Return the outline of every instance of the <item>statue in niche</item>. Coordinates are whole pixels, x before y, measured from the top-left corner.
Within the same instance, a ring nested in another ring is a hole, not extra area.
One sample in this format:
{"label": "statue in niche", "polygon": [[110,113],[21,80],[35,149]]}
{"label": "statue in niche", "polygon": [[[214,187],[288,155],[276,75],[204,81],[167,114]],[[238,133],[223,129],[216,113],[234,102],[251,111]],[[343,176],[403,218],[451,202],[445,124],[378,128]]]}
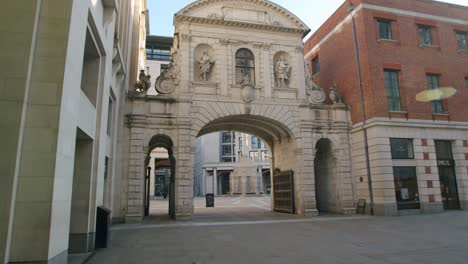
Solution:
{"label": "statue in niche", "polygon": [[207,50],[205,50],[200,58],[198,62],[199,63],[200,75],[200,79],[203,81],[207,81],[208,79],[208,74],[211,72],[212,68],[213,65],[215,61],[210,57]]}
{"label": "statue in niche", "polygon": [[275,73],[277,84],[278,87],[283,88],[287,88],[289,85],[289,76],[291,68],[289,64],[283,56],[281,56],[279,60],[276,62],[275,69]]}

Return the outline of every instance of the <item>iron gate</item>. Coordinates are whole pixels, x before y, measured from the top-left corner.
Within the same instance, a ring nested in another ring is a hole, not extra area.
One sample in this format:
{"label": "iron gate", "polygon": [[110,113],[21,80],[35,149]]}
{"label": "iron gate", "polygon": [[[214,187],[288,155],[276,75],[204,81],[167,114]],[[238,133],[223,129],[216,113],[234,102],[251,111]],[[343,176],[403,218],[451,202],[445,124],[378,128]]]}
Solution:
{"label": "iron gate", "polygon": [[294,174],[292,170],[288,171],[278,171],[274,173],[273,180],[274,204],[274,211],[292,214],[294,214],[294,187],[293,176]]}

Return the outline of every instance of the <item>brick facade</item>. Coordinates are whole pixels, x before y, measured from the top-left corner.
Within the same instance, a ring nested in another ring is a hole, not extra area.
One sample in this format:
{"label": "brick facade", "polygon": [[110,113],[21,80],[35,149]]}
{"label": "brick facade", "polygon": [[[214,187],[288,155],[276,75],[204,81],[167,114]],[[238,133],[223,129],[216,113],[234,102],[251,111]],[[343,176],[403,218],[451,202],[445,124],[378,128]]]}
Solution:
{"label": "brick facade", "polygon": [[[319,57],[319,72],[312,77],[323,87],[329,87],[336,84],[344,103],[350,106],[353,125],[352,138],[352,170],[356,185],[358,198],[370,199],[367,183],[366,163],[362,122],[363,118],[353,33],[353,18],[355,25],[355,29],[363,92],[366,124],[370,157],[369,162],[373,189],[374,207],[376,214],[389,215],[407,214],[410,210],[398,210],[397,205],[401,194],[396,191],[397,179],[392,170],[396,167],[412,167],[416,168],[417,196],[421,206],[418,212],[438,212],[443,210],[444,196],[443,192],[442,171],[438,166],[435,144],[437,140],[448,140],[451,144],[460,209],[468,209],[468,176],[466,168],[468,164],[465,150],[468,145],[468,90],[466,86],[468,63],[468,50],[460,49],[457,40],[457,32],[468,32],[468,7],[427,0],[351,0],[343,3],[336,11],[305,43],[305,59],[309,64],[309,70],[315,73],[312,68],[314,58]],[[428,89],[428,75],[438,75],[439,87],[454,87],[457,91],[456,95],[442,101],[443,112],[433,113],[431,102],[418,102],[415,95]],[[390,112],[384,75],[385,69],[397,73],[401,108]],[[415,157],[404,160],[392,158],[390,138],[410,138]],[[430,28],[431,44],[421,45],[419,25]],[[391,37],[380,39],[378,20],[390,25]],[[353,11],[349,8],[352,1]]]}
{"label": "brick facade", "polygon": [[[444,3],[421,0],[396,0],[390,1],[364,0],[362,1],[351,1],[357,8],[362,4],[379,6],[371,9],[364,7],[354,14],[364,91],[366,115],[368,119],[375,117],[385,117],[415,119],[435,120],[468,121],[468,90],[465,83],[466,72],[468,68],[468,51],[458,50],[455,31],[468,32],[468,8]],[[361,116],[353,39],[352,26],[349,20],[334,34],[329,38],[325,38],[338,24],[348,18],[348,2],[345,2],[305,44],[306,61],[310,62],[317,54],[320,59],[320,72],[314,76],[321,86],[328,87],[336,83],[345,103],[351,106],[353,123],[360,123]],[[447,114],[432,114],[430,104],[416,101],[416,94],[427,89],[426,74],[439,74],[440,87],[450,86],[457,89],[457,95],[442,102]],[[388,111],[384,81],[384,68],[398,71],[402,107],[402,111],[397,113]],[[378,40],[376,18],[391,20],[392,40]],[[431,26],[432,46],[421,46],[419,42],[418,25]],[[419,16],[397,15],[395,8],[410,12],[416,12]],[[393,12],[386,12],[379,10],[391,7]],[[427,16],[440,16],[440,19],[428,19]]]}

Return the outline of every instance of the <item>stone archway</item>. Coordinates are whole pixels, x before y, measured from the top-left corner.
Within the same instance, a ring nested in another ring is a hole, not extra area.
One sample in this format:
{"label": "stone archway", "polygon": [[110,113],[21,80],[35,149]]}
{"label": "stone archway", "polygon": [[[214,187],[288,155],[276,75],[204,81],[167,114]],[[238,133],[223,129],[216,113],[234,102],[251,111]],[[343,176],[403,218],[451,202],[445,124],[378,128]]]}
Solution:
{"label": "stone archway", "polygon": [[321,138],[316,144],[316,155],[314,160],[315,168],[315,184],[317,208],[320,212],[331,212],[336,213],[340,207],[340,201],[338,193],[339,178],[337,171],[337,160],[333,153],[332,142],[328,139]]}
{"label": "stone archway", "polygon": [[[134,180],[145,174],[144,167],[138,164],[138,160],[144,160],[146,156],[146,144],[154,134],[168,135],[172,140],[173,157],[177,160],[174,184],[174,215],[176,219],[191,219],[194,209],[193,200],[195,141],[198,136],[217,131],[235,130],[255,135],[263,139],[273,153],[271,167],[283,171],[294,170],[294,195],[295,213],[302,215],[316,215],[314,164],[315,147],[314,139],[328,133],[339,139],[340,148],[338,160],[349,161],[349,141],[350,121],[347,107],[342,104],[324,105],[326,97],[323,89],[317,85],[309,75],[304,64],[302,39],[310,29],[293,14],[272,2],[260,0],[221,1],[217,0],[201,0],[192,3],[176,14],[174,20],[176,33],[173,48],[173,63],[156,81],[157,97],[130,91],[128,98],[129,105],[127,113],[129,156],[136,164],[128,164],[128,189],[143,190],[142,182]],[[143,194],[138,194],[128,205],[127,217],[138,221],[142,216]],[[342,162],[339,174],[343,178],[350,179],[350,162]],[[197,66],[209,62],[204,69],[210,78],[200,79]],[[352,182],[347,180],[338,187],[353,191]],[[235,56],[240,49],[249,50],[249,56]],[[348,195],[346,206],[352,207],[354,203],[353,197]],[[200,46],[209,52],[198,59]],[[278,71],[282,80],[288,80],[278,85]],[[280,57],[282,63],[276,63]]]}
{"label": "stone archway", "polygon": [[[163,148],[167,150],[170,169],[170,179],[168,188],[169,208],[168,213],[171,218],[175,219],[175,186],[176,164],[176,160],[174,156],[173,145],[171,138],[166,135],[159,134],[152,137],[148,143],[147,152],[145,160],[145,168],[147,169],[147,173],[144,178],[144,186],[145,216],[149,216],[150,196],[150,185],[151,170],[149,166],[151,153],[154,149],[159,148]],[[157,168],[151,168],[154,170]]]}

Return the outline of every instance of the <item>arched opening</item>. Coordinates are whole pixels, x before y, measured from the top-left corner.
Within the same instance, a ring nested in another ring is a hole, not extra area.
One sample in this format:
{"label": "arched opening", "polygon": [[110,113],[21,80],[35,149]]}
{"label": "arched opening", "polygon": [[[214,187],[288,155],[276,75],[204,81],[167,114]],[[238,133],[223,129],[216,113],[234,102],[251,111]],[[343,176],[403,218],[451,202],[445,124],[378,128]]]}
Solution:
{"label": "arched opening", "polygon": [[164,218],[164,216],[175,217],[175,170],[176,166],[174,157],[172,140],[167,135],[157,135],[152,137],[149,142],[145,162],[146,174],[144,178],[145,183],[144,186],[144,195],[145,201],[144,205],[145,209],[145,216],[150,216],[158,218]]}
{"label": "arched opening", "polygon": [[320,213],[328,212],[328,213],[332,212],[337,213],[339,209],[339,200],[337,192],[338,180],[337,174],[336,159],[333,155],[332,142],[328,139],[320,139],[316,144],[316,154],[314,162],[315,176],[316,205]]}
{"label": "arched opening", "polygon": [[[281,170],[296,170],[296,163],[294,158],[296,146],[289,128],[277,121],[263,117],[251,115],[236,115],[217,119],[207,124],[200,129],[196,139],[195,172],[195,180],[194,184],[195,198],[194,217],[221,217],[222,211],[242,218],[244,215],[271,214],[274,209],[272,183],[273,169]],[[211,209],[206,207],[201,197],[208,193],[213,193],[215,197],[215,207]],[[203,162],[204,157],[210,157],[215,160]]]}

